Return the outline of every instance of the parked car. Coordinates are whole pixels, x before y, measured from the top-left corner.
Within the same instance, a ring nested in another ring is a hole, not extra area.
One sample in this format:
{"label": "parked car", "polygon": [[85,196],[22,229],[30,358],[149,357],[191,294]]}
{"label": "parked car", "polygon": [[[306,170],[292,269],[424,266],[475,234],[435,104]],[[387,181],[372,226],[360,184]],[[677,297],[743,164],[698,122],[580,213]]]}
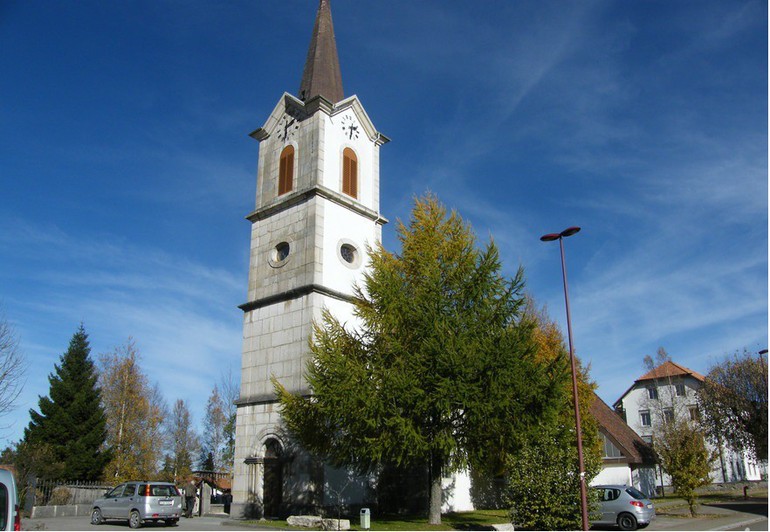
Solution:
{"label": "parked car", "polygon": [[98,525],[109,519],[127,520],[130,528],[138,528],[147,522],[156,522],[163,521],[168,526],[176,524],[181,516],[182,502],[182,497],[174,484],[166,482],[141,482],[135,481],[121,484],[108,492],[101,498],[94,501],[91,516],[91,524]]}
{"label": "parked car", "polygon": [[21,531],[21,516],[15,479],[11,471],[4,469],[0,469],[0,530],[5,531]]}
{"label": "parked car", "polygon": [[616,525],[622,530],[632,530],[649,525],[651,521],[655,519],[655,510],[653,502],[644,494],[636,488],[623,485],[601,485],[592,487],[598,491],[601,516],[591,523],[595,525]]}

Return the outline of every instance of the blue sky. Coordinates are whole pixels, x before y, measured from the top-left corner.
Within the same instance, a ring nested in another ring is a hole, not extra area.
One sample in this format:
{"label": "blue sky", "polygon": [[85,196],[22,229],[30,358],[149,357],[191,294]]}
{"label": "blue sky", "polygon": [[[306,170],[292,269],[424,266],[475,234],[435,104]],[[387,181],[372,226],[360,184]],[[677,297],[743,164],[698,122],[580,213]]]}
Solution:
{"label": "blue sky", "polygon": [[[540,235],[578,224],[584,230],[565,241],[576,350],[598,384],[600,396],[611,404],[643,371],[642,358],[663,345],[675,361],[702,373],[727,353],[768,347],[768,15],[766,1],[572,1],[332,0],[332,10],[346,96],[357,93],[377,128],[393,140],[381,149],[381,209],[389,220],[408,219],[412,198],[429,190],[471,222],[482,243],[494,237],[509,275],[523,265],[530,292],[560,324],[565,322],[558,245],[539,242]],[[262,125],[284,91],[297,93],[317,5],[316,0],[247,1],[5,1],[0,6],[0,305],[18,333],[30,367],[18,410],[3,420],[5,441],[17,441],[39,396],[48,394],[48,377],[81,321],[90,335],[94,357],[134,338],[150,379],[159,383],[168,400],[187,399],[198,423],[211,388],[224,372],[239,374],[242,312],[236,307],[246,300],[250,224],[243,218],[254,208],[258,144],[246,135]],[[395,248],[394,222],[383,231],[385,247]]]}

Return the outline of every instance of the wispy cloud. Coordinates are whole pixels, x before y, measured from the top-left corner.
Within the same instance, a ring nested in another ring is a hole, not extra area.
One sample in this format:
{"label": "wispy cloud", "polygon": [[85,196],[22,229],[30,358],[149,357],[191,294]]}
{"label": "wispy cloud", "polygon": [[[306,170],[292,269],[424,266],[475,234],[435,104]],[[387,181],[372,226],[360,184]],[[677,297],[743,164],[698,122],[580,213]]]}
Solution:
{"label": "wispy cloud", "polygon": [[[74,332],[81,320],[90,334],[94,360],[133,336],[142,355],[142,365],[152,381],[158,382],[168,402],[182,397],[190,402],[199,420],[210,389],[223,371],[238,368],[240,363],[241,313],[236,307],[245,295],[245,282],[233,271],[212,268],[183,256],[174,256],[165,251],[120,242],[114,235],[72,235],[51,224],[38,224],[18,219],[0,221],[0,243],[16,250],[23,260],[0,268],[0,278],[7,282],[29,287],[23,300],[12,296],[8,302],[19,321],[21,344],[33,368],[22,398],[21,409],[37,408],[37,396],[48,394],[46,377],[66,348],[69,338],[49,338],[50,343],[26,343],[26,330],[49,327]],[[36,261],[47,266],[29,269],[22,266]],[[19,437],[16,431],[10,439]]]}

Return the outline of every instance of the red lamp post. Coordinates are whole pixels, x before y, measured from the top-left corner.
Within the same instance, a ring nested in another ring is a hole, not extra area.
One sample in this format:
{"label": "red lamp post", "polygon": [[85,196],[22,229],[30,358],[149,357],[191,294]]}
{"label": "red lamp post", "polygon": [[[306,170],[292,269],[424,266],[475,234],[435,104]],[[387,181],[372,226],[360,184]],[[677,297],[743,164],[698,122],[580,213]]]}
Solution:
{"label": "red lamp post", "polygon": [[569,300],[565,257],[563,239],[573,235],[580,231],[580,227],[570,227],[559,233],[553,233],[544,235],[539,239],[544,242],[559,240],[560,249],[566,310],[570,359],[571,367],[572,385],[577,441],[578,462],[579,466],[581,506],[582,530],[587,531],[589,527],[587,504],[587,497],[582,442],[581,418],[578,397],[577,375],[572,336],[571,318]]}

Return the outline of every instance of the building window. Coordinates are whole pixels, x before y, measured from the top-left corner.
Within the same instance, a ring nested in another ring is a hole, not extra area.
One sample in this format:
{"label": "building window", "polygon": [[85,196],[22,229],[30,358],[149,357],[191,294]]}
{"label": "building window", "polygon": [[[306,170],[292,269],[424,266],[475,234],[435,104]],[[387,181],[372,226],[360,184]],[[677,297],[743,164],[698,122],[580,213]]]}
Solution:
{"label": "building window", "polygon": [[278,268],[284,266],[289,260],[291,252],[291,244],[285,240],[275,245],[271,251],[268,260],[269,265],[274,268]]}
{"label": "building window", "polygon": [[617,458],[624,457],[622,453],[617,447],[610,439],[604,432],[600,433],[603,443],[603,458]]}
{"label": "building window", "polygon": [[295,148],[291,145],[287,145],[280,154],[279,174],[278,193],[279,196],[290,192],[293,188],[294,162]]}
{"label": "building window", "polygon": [[647,388],[648,396],[649,399],[657,400],[658,398],[658,391],[657,387],[653,386],[651,386]]}
{"label": "building window", "polygon": [[650,427],[651,425],[651,419],[650,412],[648,411],[640,411],[640,415],[641,425],[644,427]]}
{"label": "building window", "polygon": [[669,423],[674,421],[674,410],[671,408],[665,408],[663,411],[663,416],[665,423]]}
{"label": "building window", "polygon": [[688,407],[690,418],[690,420],[695,421],[700,421],[700,415],[697,406],[692,406]]}
{"label": "building window", "polygon": [[677,383],[673,386],[675,386],[675,390],[676,396],[678,396],[682,397],[686,395],[686,391],[685,387],[683,383]]}
{"label": "building window", "polygon": [[342,192],[354,198],[358,198],[358,175],[357,168],[358,166],[357,157],[354,151],[349,148],[345,148],[343,152],[343,175]]}
{"label": "building window", "polygon": [[348,239],[342,239],[337,243],[338,257],[343,265],[351,269],[356,269],[360,267],[362,262],[362,257],[358,247],[354,242]]}

